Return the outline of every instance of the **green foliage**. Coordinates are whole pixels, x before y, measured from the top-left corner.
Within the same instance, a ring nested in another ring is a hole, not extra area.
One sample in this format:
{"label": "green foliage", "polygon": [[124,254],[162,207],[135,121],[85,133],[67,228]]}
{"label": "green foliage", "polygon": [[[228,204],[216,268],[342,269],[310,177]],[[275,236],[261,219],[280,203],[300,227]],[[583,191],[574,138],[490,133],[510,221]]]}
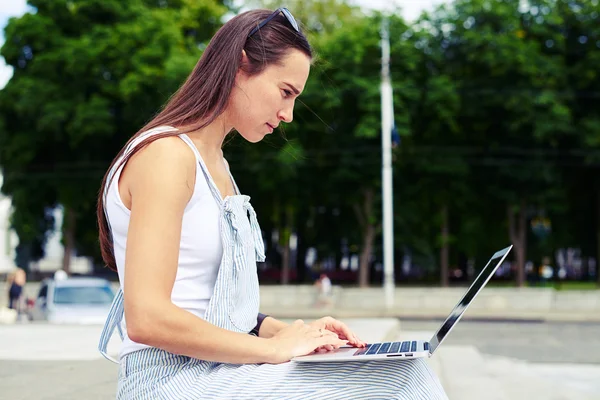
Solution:
{"label": "green foliage", "polygon": [[[598,250],[598,215],[600,148],[600,78],[596,67],[600,62],[600,6],[596,0],[455,0],[409,25],[397,15],[389,16],[395,126],[402,141],[394,150],[394,190],[396,265],[406,251],[434,277],[438,272],[442,210],[448,208],[452,265],[466,259],[481,260],[508,241],[507,210],[516,210],[525,202],[527,222],[540,213],[549,217],[554,227],[550,236],[542,240],[528,230],[529,258],[536,260],[560,247],[581,246],[588,257]],[[97,255],[94,215],[95,198],[104,169],[123,143],[151,117],[188,74],[231,3],[189,0],[170,1],[153,0],[38,0],[29,2],[38,11],[10,21],[1,53],[16,73],[0,94],[0,160],[5,177],[3,192],[12,196],[15,212],[12,222],[25,246],[19,254],[38,254],[32,248],[43,248],[44,234],[54,225],[46,210],[60,204],[75,210],[78,218],[78,247],[81,253]],[[299,235],[299,263],[307,246],[317,247],[321,259],[333,255],[339,259],[342,241],[352,254],[360,251],[364,237],[355,209],[364,210],[365,193],[374,193],[374,207],[363,218],[377,228],[381,222],[381,170],[380,29],[383,16],[377,13],[366,14],[342,0],[294,1],[285,4],[302,23],[315,50],[314,65],[304,93],[297,102],[293,123],[256,146],[233,135],[224,150],[242,191],[251,195],[267,237],[276,229],[281,243],[269,243],[271,260],[292,231]],[[257,1],[250,5],[277,8],[280,1]],[[381,236],[375,242],[375,256],[381,257]]]}

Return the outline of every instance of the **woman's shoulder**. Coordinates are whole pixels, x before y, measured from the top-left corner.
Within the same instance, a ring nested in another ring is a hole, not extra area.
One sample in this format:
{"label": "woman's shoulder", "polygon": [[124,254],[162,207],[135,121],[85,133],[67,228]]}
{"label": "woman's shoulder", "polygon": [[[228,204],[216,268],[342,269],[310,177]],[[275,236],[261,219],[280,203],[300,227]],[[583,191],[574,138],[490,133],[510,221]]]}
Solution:
{"label": "woman's shoulder", "polygon": [[128,161],[123,172],[122,180],[130,191],[136,187],[144,192],[157,190],[169,192],[173,195],[179,192],[184,196],[188,195],[194,187],[196,170],[196,161],[194,153],[184,141],[177,136],[172,136],[156,139],[136,152]]}
{"label": "woman's shoulder", "polygon": [[185,142],[179,136],[168,136],[170,137],[157,138],[139,150],[130,158],[129,163],[134,163],[141,164],[145,168],[154,169],[190,167],[195,166],[195,156],[193,152]]}

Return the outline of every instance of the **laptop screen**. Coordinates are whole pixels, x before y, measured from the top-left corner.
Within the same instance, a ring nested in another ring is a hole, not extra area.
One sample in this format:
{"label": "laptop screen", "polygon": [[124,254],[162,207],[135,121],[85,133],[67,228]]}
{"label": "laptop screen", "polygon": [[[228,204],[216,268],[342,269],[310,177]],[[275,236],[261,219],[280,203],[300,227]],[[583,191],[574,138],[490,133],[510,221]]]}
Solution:
{"label": "laptop screen", "polygon": [[495,253],[474,281],[466,293],[455,307],[439,329],[430,341],[430,351],[432,354],[459,320],[470,304],[475,297],[486,284],[503,261],[512,247],[512,245]]}

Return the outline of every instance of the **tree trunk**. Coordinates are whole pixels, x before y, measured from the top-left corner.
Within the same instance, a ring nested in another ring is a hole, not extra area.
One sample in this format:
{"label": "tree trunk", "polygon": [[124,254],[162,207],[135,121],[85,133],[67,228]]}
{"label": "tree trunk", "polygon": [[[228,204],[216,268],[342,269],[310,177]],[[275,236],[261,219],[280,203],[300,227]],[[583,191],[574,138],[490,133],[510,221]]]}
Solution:
{"label": "tree trunk", "polygon": [[290,253],[289,242],[286,244],[284,244],[282,255],[282,265],[281,284],[286,286],[289,282],[289,259]]}
{"label": "tree trunk", "polygon": [[359,273],[359,287],[366,287],[369,285],[370,275],[370,267],[369,263],[370,255],[372,254],[373,244],[375,236],[375,228],[370,224],[367,228],[367,232],[364,234],[363,239],[362,247],[360,256]]}
{"label": "tree trunk", "polygon": [[597,248],[596,267],[596,271],[597,283],[600,288],[600,189],[598,189],[597,194],[597,223],[596,227],[597,235]]}
{"label": "tree trunk", "polygon": [[73,251],[75,247],[75,238],[76,220],[74,211],[68,207],[64,207],[63,224],[63,228],[64,250],[63,256],[62,269],[68,274],[70,274],[70,267]]}
{"label": "tree trunk", "polygon": [[[280,279],[282,280],[284,271],[282,265],[280,256],[283,256],[281,247],[282,241],[281,235],[283,230],[281,222],[281,210],[279,198],[275,197],[272,204],[272,214],[271,218],[272,224],[271,236],[269,240],[273,247],[272,251],[273,255],[269,263],[273,266],[277,266],[280,271]],[[277,234],[277,239],[273,238],[273,234],[276,232]],[[266,260],[269,260],[268,256]]]}
{"label": "tree trunk", "polygon": [[363,202],[362,207],[354,203],[354,211],[360,226],[363,238],[359,266],[359,287],[367,287],[369,283],[370,268],[369,263],[373,248],[377,227],[373,222],[373,204],[374,194],[372,188],[367,188],[362,190],[363,198]]}
{"label": "tree trunk", "polygon": [[294,206],[286,206],[285,209],[285,215],[284,219],[285,223],[282,233],[281,238],[281,242],[283,250],[282,257],[282,267],[281,284],[285,285],[289,283],[290,261],[290,239],[293,227]]}
{"label": "tree trunk", "polygon": [[304,238],[304,235],[298,234],[298,244],[296,256],[296,267],[297,271],[298,283],[306,283],[307,279],[306,262],[305,264],[307,249]]}
{"label": "tree trunk", "polygon": [[442,207],[441,216],[442,216],[441,229],[441,247],[440,254],[441,276],[441,284],[443,288],[448,286],[449,255],[449,245],[448,241],[449,231],[448,212],[448,208],[445,203]]}
{"label": "tree trunk", "polygon": [[518,214],[516,216],[512,207],[508,204],[507,211],[509,226],[509,237],[514,247],[516,256],[517,268],[517,287],[523,287],[525,280],[525,271],[526,249],[527,244],[526,241],[527,230],[526,219],[526,201],[522,199],[519,206]]}

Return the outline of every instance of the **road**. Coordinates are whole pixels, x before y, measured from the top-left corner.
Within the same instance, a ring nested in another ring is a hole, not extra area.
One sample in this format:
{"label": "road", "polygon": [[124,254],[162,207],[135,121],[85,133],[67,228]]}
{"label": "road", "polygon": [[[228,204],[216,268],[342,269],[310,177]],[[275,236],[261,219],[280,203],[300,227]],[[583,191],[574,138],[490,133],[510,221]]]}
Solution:
{"label": "road", "polygon": [[[460,321],[449,334],[443,345],[473,345],[483,354],[505,356],[531,362],[542,363],[557,363],[600,364],[600,324],[594,323],[510,322]],[[401,330],[406,331],[434,332],[443,321],[401,320]]]}

